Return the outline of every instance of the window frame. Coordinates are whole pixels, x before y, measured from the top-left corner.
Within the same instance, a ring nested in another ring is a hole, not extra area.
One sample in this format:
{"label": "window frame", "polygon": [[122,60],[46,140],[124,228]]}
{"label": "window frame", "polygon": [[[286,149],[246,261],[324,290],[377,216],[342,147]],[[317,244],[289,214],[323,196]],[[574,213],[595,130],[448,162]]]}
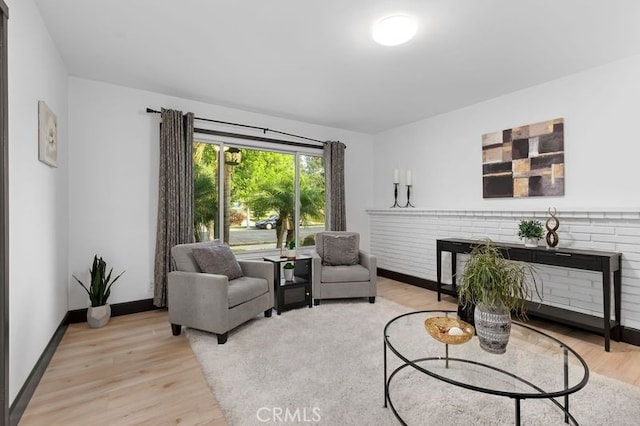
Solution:
{"label": "window frame", "polygon": [[[323,158],[323,145],[313,149],[309,145],[299,146],[284,143],[276,148],[273,142],[253,140],[209,134],[195,129],[192,143],[205,143],[219,146],[217,158],[218,164],[218,205],[222,206],[224,202],[224,189],[225,182],[224,167],[219,167],[224,161],[225,148],[235,148],[278,153],[290,155],[294,155],[294,192],[295,196],[294,205],[294,241],[299,242],[300,220],[300,157],[304,155]],[[274,247],[273,249],[262,249],[248,250],[235,254],[241,256],[245,255],[254,256],[260,254],[268,255],[274,253],[279,253],[279,249]],[[222,228],[224,221],[224,209],[219,207],[216,227],[220,227],[217,232],[223,242],[228,244],[230,242],[224,240],[224,233]],[[304,246],[312,249],[316,246]],[[327,225],[325,217],[325,231]]]}

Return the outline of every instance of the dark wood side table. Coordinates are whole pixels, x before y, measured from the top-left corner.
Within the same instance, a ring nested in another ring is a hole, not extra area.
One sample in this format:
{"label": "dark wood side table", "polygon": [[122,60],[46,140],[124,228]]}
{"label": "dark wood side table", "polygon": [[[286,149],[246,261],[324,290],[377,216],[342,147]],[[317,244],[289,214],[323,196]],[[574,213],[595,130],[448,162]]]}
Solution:
{"label": "dark wood side table", "polygon": [[[268,256],[262,259],[274,263],[274,285],[276,301],[275,301],[277,314],[280,315],[282,311],[302,307],[306,305],[312,309],[312,257],[307,255],[298,255],[295,259],[289,260],[285,257],[275,256]],[[288,262],[293,262],[295,266],[293,280],[286,281],[282,272],[282,266]]]}
{"label": "dark wood side table", "polygon": [[[610,338],[620,342],[621,332],[621,253],[563,248],[551,249],[544,247],[527,248],[522,245],[495,242],[496,247],[500,250],[504,257],[512,260],[584,270],[601,272],[602,276],[603,304],[603,318],[551,306],[547,305],[528,302],[527,314],[557,321],[569,325],[596,332],[603,332],[605,340],[605,351],[610,352]],[[456,296],[456,254],[469,254],[474,246],[483,242],[478,240],[458,239],[437,239],[436,244],[437,291],[439,302],[443,293]],[[451,252],[451,262],[452,284],[448,285],[441,283],[442,269],[441,260],[443,252]],[[613,274],[613,311],[615,320],[611,320],[611,278]]]}

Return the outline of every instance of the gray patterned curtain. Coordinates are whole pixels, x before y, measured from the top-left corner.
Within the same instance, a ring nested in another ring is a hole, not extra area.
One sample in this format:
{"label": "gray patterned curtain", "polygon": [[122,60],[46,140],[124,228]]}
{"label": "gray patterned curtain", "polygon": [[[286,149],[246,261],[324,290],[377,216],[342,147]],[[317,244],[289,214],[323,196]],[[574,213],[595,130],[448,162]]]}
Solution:
{"label": "gray patterned curtain", "polygon": [[171,249],[174,245],[193,242],[194,237],[193,226],[193,187],[192,154],[194,119],[193,113],[188,113],[183,115],[182,111],[170,110],[163,108],[161,112],[162,121],[160,135],[159,195],[158,204],[157,231],[154,272],[154,306],[163,307],[167,305],[167,275],[171,267]]}
{"label": "gray patterned curtain", "polygon": [[346,225],[345,193],[344,170],[344,157],[345,145],[338,141],[326,141],[324,147],[324,154],[326,197],[326,218],[329,222],[329,230],[336,231],[346,231]]}

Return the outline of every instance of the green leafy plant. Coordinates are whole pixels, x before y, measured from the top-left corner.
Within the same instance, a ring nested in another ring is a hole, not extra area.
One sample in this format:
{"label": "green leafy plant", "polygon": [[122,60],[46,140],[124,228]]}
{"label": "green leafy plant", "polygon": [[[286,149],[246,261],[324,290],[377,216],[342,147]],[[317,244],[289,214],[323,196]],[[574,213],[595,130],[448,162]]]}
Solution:
{"label": "green leafy plant", "polygon": [[124,273],[124,271],[111,280],[113,268],[106,275],[106,262],[95,254],[92,267],[89,271],[91,278],[91,284],[87,287],[74,275],[71,276],[83,287],[88,294],[91,302],[92,307],[102,306],[106,304],[109,297],[111,287]]}
{"label": "green leafy plant", "polygon": [[544,234],[543,227],[541,222],[537,220],[521,220],[519,224],[519,228],[518,235],[520,239],[526,238],[533,239],[539,239],[543,238]]}
{"label": "green leafy plant", "polygon": [[463,306],[474,305],[482,305],[489,309],[515,311],[519,314],[524,316],[526,309],[526,301],[532,296],[532,292],[525,280],[526,275],[530,274],[536,294],[541,298],[532,266],[523,262],[510,261],[502,256],[501,252],[489,238],[473,248],[468,261],[465,266],[458,288],[458,295]]}
{"label": "green leafy plant", "polygon": [[293,263],[291,262],[287,262],[283,267],[283,269],[294,269],[295,267]]}
{"label": "green leafy plant", "polygon": [[290,250],[294,250],[296,246],[296,244],[294,240],[291,240],[290,242],[289,240],[288,247]]}

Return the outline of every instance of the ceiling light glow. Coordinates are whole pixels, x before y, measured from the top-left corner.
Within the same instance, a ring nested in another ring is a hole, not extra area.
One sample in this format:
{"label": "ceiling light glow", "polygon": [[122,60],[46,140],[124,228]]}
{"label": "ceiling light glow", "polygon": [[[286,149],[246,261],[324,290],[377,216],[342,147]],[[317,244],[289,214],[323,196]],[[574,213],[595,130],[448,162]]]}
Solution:
{"label": "ceiling light glow", "polygon": [[393,15],[382,19],[375,24],[372,31],[372,38],[378,43],[385,46],[395,46],[405,43],[414,37],[417,31],[417,23],[414,17],[406,15]]}

